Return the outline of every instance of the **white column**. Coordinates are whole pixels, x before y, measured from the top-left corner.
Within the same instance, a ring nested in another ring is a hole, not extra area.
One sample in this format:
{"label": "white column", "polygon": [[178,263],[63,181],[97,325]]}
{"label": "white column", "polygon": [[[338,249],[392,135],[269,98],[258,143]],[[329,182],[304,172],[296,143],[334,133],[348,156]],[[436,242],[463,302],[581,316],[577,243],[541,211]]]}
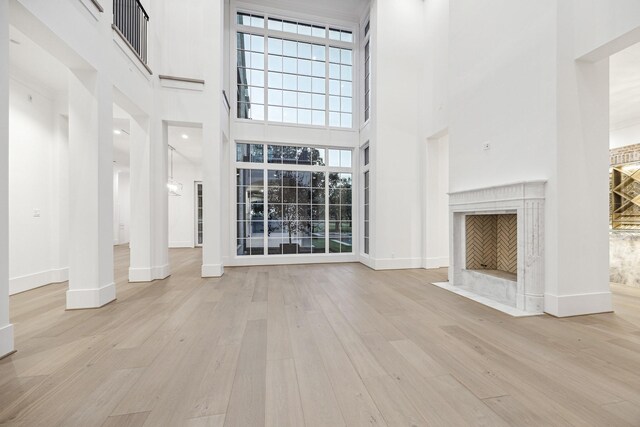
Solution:
{"label": "white column", "polygon": [[70,186],[69,197],[70,201],[69,216],[70,221],[69,252],[69,289],[67,293],[67,309],[93,308],[100,307],[114,300],[116,295],[113,273],[113,164],[113,113],[112,86],[110,82],[103,74],[86,70],[73,70],[69,75],[69,178]]}
{"label": "white column", "polygon": [[206,64],[205,87],[206,96],[208,100],[207,107],[208,114],[203,126],[203,252],[202,277],[220,277],[223,273],[223,257],[222,196],[222,170],[223,142],[221,121],[222,115],[223,48],[222,44],[224,23],[223,25],[224,3],[220,0],[215,0],[208,3],[206,12],[210,19],[208,29],[207,38],[210,42]]}
{"label": "white column", "polygon": [[129,282],[146,282],[165,278],[169,275],[168,254],[167,206],[166,175],[166,143],[162,124],[157,125],[154,129],[150,129],[150,121],[148,117],[134,117],[130,122],[130,173],[131,195],[131,215],[130,236],[131,256],[129,274]]}
{"label": "white column", "polygon": [[8,164],[9,114],[9,41],[8,18],[8,0],[0,0],[0,358],[14,351],[13,325],[9,321],[9,284],[8,255],[9,251],[8,242],[9,229],[8,212]]}
{"label": "white column", "polygon": [[130,153],[130,250],[129,282],[144,282],[153,280],[152,268],[151,239],[151,201],[152,195],[150,189],[150,155],[149,120],[145,117],[133,117],[130,121],[130,135],[129,139]]}
{"label": "white column", "polygon": [[168,242],[168,192],[167,188],[168,174],[168,132],[166,123],[156,116],[154,120],[154,124],[151,129],[151,140],[153,149],[151,159],[151,191],[153,195],[151,212],[153,220],[152,237],[152,258],[155,268],[155,274],[154,279],[162,279],[168,277],[170,273]]}

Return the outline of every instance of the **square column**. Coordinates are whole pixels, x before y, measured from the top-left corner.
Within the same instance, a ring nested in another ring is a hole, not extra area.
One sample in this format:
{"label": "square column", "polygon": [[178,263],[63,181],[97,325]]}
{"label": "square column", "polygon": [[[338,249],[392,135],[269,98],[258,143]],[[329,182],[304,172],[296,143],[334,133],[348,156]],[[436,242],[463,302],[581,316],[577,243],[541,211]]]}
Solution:
{"label": "square column", "polygon": [[203,191],[203,254],[202,277],[219,277],[223,275],[223,235],[222,212],[222,164],[224,137],[222,132],[223,108],[222,94],[223,86],[223,78],[224,2],[220,0],[215,0],[208,3],[203,13],[209,17],[208,25],[206,30],[207,50],[208,54],[205,63],[205,105],[207,113],[206,118],[203,123],[203,161],[202,165]]}
{"label": "square column", "polygon": [[166,278],[170,273],[168,261],[167,198],[166,184],[167,180],[166,163],[166,137],[165,126],[160,123],[150,137],[150,121],[148,117],[133,116],[130,122],[130,149],[131,161],[130,166],[131,188],[131,224],[130,228],[131,250],[129,277],[129,282],[146,282]]}
{"label": "square column", "polygon": [[14,345],[13,326],[10,322],[9,315],[9,271],[8,266],[9,250],[8,241],[9,231],[8,208],[8,154],[9,132],[9,47],[8,0],[0,0],[0,358],[14,351]]}
{"label": "square column", "polygon": [[69,203],[69,289],[67,293],[67,309],[98,308],[114,300],[116,295],[113,273],[113,164],[113,107],[111,82],[102,74],[92,70],[72,70],[69,74]]}

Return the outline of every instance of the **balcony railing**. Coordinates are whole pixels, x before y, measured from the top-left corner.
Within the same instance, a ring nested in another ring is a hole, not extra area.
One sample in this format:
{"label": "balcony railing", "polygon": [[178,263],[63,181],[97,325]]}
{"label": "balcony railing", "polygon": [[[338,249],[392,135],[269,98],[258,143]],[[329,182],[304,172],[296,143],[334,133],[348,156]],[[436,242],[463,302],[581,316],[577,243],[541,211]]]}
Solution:
{"label": "balcony railing", "polygon": [[139,0],[113,0],[113,21],[114,25],[128,42],[131,47],[146,66],[148,58],[148,25],[149,17]]}

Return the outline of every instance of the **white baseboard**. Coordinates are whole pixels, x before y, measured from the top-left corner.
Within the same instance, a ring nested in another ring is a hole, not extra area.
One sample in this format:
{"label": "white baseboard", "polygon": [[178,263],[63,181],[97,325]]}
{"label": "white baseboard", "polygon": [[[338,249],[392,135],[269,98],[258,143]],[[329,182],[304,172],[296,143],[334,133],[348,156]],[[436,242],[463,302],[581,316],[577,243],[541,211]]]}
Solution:
{"label": "white baseboard", "polygon": [[1,358],[15,351],[13,326],[11,323],[0,328],[0,358]]}
{"label": "white baseboard", "polygon": [[172,242],[169,242],[169,248],[194,248],[194,244],[193,241],[176,241]]}
{"label": "white baseboard", "polygon": [[68,268],[63,268],[61,269],[54,269],[22,276],[11,278],[9,280],[9,294],[12,295],[50,284],[64,282],[68,280]]}
{"label": "white baseboard", "polygon": [[69,310],[77,309],[98,308],[107,304],[116,299],[116,291],[115,282],[99,288],[87,289],[78,289],[68,290],[66,294],[67,306],[65,307]]}
{"label": "white baseboard", "polygon": [[599,292],[595,293],[568,295],[559,295],[545,294],[544,299],[544,311],[547,313],[557,317],[565,317],[600,313],[613,312],[612,297],[611,292]]}
{"label": "white baseboard", "polygon": [[224,273],[224,269],[223,265],[219,264],[214,264],[216,265],[202,265],[201,276],[204,277],[221,277]]}
{"label": "white baseboard", "polygon": [[161,266],[157,266],[145,268],[129,268],[129,282],[135,283],[136,282],[151,282],[151,281],[164,279],[170,275],[170,268],[169,264]]}
{"label": "white baseboard", "polygon": [[385,259],[371,259],[369,267],[375,270],[389,270],[412,269],[416,269],[423,268],[423,262],[422,258],[389,258]]}
{"label": "white baseboard", "polygon": [[449,258],[450,257],[447,256],[443,257],[435,257],[425,258],[423,264],[423,268],[428,269],[435,269],[447,267],[449,266]]}

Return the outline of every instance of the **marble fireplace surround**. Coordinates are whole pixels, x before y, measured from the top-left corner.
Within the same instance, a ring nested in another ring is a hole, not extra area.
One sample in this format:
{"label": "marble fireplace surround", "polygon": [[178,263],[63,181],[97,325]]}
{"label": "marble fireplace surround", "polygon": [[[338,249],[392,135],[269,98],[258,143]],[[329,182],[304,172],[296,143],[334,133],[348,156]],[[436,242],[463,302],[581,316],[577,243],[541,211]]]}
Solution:
{"label": "marble fireplace surround", "polygon": [[[544,310],[544,205],[546,181],[531,181],[465,191],[449,193],[450,219],[450,256],[449,283],[442,287],[503,311],[515,316],[542,314]],[[466,235],[465,219],[467,215],[490,215],[493,214],[517,214],[517,282],[513,282],[497,277],[466,269]]]}

